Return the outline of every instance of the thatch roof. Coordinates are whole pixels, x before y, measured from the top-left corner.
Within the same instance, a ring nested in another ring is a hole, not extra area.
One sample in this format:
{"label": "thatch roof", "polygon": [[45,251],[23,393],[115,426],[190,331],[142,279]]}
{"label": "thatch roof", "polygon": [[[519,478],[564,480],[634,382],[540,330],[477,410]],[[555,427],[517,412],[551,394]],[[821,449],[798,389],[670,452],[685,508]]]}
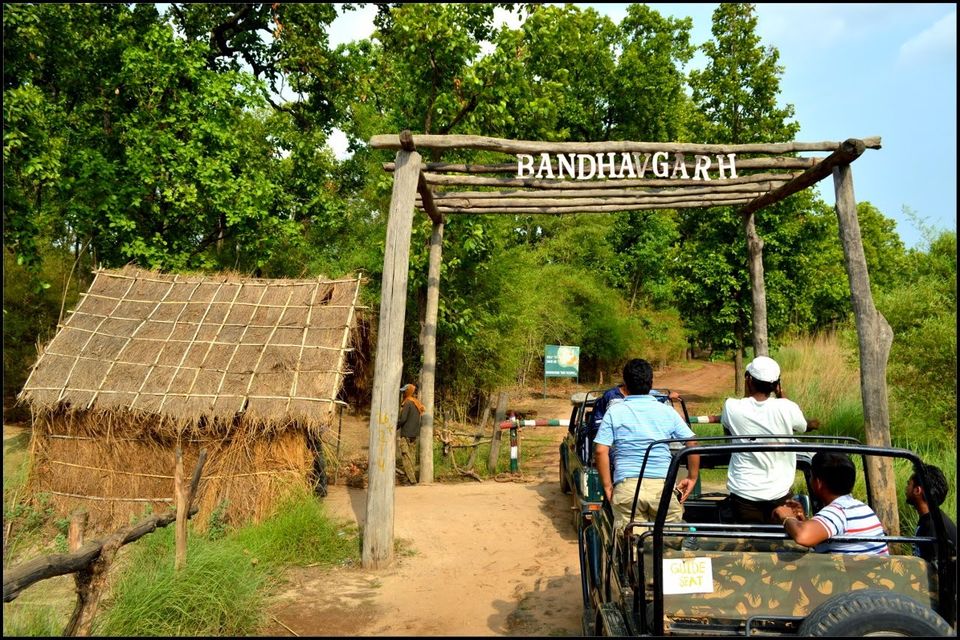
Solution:
{"label": "thatch roof", "polygon": [[295,421],[312,428],[329,424],[345,372],[345,357],[355,321],[360,280],[281,280],[242,278],[225,275],[207,276],[166,274],[126,267],[120,271],[100,270],[86,294],[37,361],[19,397],[40,410],[121,410],[157,415],[183,425],[214,419],[230,422],[239,416],[245,423],[278,426]]}

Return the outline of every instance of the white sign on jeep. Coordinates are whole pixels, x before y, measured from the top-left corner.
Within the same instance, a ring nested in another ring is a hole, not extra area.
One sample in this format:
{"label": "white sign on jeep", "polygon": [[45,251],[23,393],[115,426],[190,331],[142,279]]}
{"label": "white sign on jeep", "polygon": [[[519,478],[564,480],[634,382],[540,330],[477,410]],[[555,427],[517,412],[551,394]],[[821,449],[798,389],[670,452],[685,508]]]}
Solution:
{"label": "white sign on jeep", "polygon": [[714,591],[712,572],[712,558],[696,558],[668,559],[663,559],[663,595],[698,593],[710,593]]}

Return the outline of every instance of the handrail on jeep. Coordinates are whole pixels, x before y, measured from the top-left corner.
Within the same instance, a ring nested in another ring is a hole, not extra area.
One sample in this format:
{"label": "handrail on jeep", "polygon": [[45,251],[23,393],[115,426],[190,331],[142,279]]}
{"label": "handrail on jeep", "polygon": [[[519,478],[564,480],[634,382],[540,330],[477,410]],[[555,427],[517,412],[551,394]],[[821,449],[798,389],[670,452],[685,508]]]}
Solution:
{"label": "handrail on jeep", "polygon": [[[628,562],[633,563],[633,547],[630,543],[634,527],[651,525],[633,521],[641,483],[650,452],[654,446],[697,439],[698,444],[671,451],[671,459],[664,482],[665,486],[674,486],[680,466],[689,455],[705,453],[721,454],[739,452],[792,452],[811,453],[826,451],[862,456],[865,462],[867,456],[889,457],[905,459],[913,465],[918,484],[923,488],[927,481],[920,458],[913,452],[905,449],[864,445],[855,438],[842,436],[806,435],[772,435],[766,436],[750,436],[747,442],[744,437],[732,435],[665,439],[654,441],[646,449],[631,513],[631,520],[624,529],[624,541]],[[938,605],[938,611],[946,620],[956,620],[955,583],[952,574],[947,574],[950,558],[950,550],[943,521],[939,516],[939,506],[930,502],[936,538],[912,536],[893,536],[865,537],[843,536],[843,540],[881,539],[891,543],[925,541],[936,542]],[[682,537],[691,534],[685,525],[665,522],[672,491],[663,491],[653,528],[637,536],[638,562],[642,562],[641,544],[650,537],[653,541],[652,558],[654,584],[663,584],[664,535]],[[785,532],[776,530],[774,525],[743,525],[742,530],[735,532],[710,531],[710,537],[742,537],[781,540],[787,538]],[[663,634],[664,604],[662,590],[653,591],[653,621],[657,623],[654,632]],[[737,443],[701,445],[701,441],[711,442],[737,440]],[[697,523],[706,531],[723,526]],[[640,572],[638,588],[645,588],[644,574]],[[646,618],[645,608],[640,609],[641,620]],[[873,503],[867,482],[868,503]],[[868,475],[868,465],[863,463],[864,475]]]}

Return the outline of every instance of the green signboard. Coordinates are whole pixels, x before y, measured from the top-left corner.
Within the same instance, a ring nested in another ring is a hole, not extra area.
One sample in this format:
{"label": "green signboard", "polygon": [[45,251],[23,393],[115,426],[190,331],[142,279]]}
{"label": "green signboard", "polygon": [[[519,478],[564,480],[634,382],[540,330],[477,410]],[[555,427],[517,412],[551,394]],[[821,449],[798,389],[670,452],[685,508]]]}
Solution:
{"label": "green signboard", "polygon": [[572,377],[579,378],[579,346],[550,345],[546,345],[545,349],[544,372],[544,377]]}

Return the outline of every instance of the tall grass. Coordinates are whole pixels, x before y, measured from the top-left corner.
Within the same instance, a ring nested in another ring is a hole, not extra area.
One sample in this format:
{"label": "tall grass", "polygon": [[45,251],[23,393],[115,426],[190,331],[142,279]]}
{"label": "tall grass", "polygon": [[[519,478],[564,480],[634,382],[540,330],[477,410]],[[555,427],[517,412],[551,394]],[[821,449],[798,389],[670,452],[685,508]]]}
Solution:
{"label": "tall grass", "polygon": [[130,560],[116,584],[105,612],[98,621],[96,632],[103,635],[132,636],[176,636],[253,635],[263,626],[266,598],[282,578],[284,567],[299,564],[337,565],[356,561],[360,555],[356,527],[343,527],[329,519],[317,499],[308,494],[293,496],[279,504],[273,515],[262,524],[247,526],[216,539],[206,535],[189,536],[186,567],[179,573],[174,571],[174,532],[169,528],[147,536],[132,548]]}
{"label": "tall grass", "polygon": [[[785,394],[799,404],[808,418],[821,420],[820,434],[851,436],[865,443],[859,373],[855,363],[857,354],[844,346],[850,343],[834,333],[815,336],[795,338],[772,355],[781,366]],[[931,432],[928,421],[917,419],[914,412],[891,402],[891,443],[895,447],[911,450],[925,463],[937,466],[944,472],[951,490],[941,508],[956,522],[957,511],[956,477],[957,471],[955,438]],[[894,467],[902,532],[912,532],[917,520],[916,511],[906,504],[903,489],[913,469],[907,461],[895,460]],[[858,477],[858,489],[863,492],[862,472]],[[890,389],[891,398],[905,390]]]}
{"label": "tall grass", "polygon": [[46,605],[37,604],[36,606],[23,607],[11,612],[4,610],[3,621],[3,637],[21,637],[26,636],[39,637],[61,636],[66,623],[62,618],[62,614],[54,607]]}

